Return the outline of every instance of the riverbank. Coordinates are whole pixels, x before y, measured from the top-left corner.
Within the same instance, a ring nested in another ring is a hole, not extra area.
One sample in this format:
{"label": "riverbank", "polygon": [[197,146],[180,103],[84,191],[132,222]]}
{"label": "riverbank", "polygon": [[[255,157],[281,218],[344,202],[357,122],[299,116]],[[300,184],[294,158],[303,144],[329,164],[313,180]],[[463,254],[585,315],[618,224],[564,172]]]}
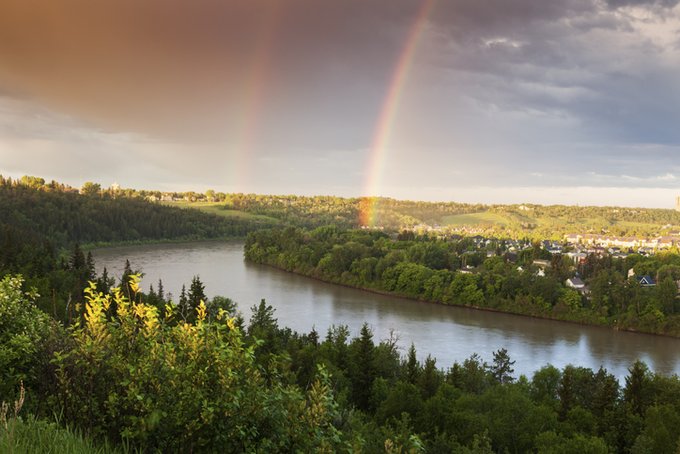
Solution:
{"label": "riverbank", "polygon": [[112,248],[132,246],[142,246],[160,244],[172,244],[193,243],[216,242],[239,241],[243,241],[246,236],[223,236],[225,237],[206,238],[196,237],[165,239],[131,240],[112,242],[97,242],[82,244],[81,249],[86,252],[97,249]]}
{"label": "riverbank", "polygon": [[358,285],[329,277],[289,269],[273,263],[252,261],[245,257],[246,261],[266,266],[285,272],[311,279],[328,284],[349,288],[379,295],[400,298],[406,300],[451,307],[466,308],[487,312],[514,315],[535,319],[561,322],[613,331],[619,331],[675,339],[680,339],[679,335],[649,331],[613,324],[606,320],[594,321],[588,318],[588,314],[581,314],[584,318],[570,318],[551,313],[541,313],[485,306],[456,304],[416,297],[402,293]]}

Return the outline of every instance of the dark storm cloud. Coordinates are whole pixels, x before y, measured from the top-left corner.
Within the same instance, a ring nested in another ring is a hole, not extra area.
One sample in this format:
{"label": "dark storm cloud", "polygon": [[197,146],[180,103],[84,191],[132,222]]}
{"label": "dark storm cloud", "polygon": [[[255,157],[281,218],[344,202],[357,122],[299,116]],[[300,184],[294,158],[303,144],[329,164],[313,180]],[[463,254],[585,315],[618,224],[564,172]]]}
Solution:
{"label": "dark storm cloud", "polygon": [[607,0],[607,4],[611,7],[617,8],[621,7],[632,6],[658,6],[667,8],[671,8],[675,6],[679,3],[678,0]]}
{"label": "dark storm cloud", "polygon": [[[557,117],[564,116],[577,120],[581,125],[570,134],[587,135],[589,141],[674,144],[680,142],[680,130],[674,126],[680,122],[680,85],[675,71],[679,70],[677,49],[670,49],[667,43],[657,41],[639,31],[640,23],[654,25],[655,20],[661,23],[674,19],[677,33],[677,12],[667,17],[658,16],[651,8],[647,16],[637,21],[633,15],[613,13],[594,2],[571,2],[538,13],[514,16],[508,11],[510,25],[471,19],[472,25],[465,29],[466,41],[453,39],[437,53],[437,63],[452,70],[451,86],[458,89],[462,86],[482,103],[507,111],[534,111]],[[546,139],[538,132],[533,136],[539,140]],[[654,7],[654,2],[644,5]],[[516,12],[522,9],[509,9]]]}

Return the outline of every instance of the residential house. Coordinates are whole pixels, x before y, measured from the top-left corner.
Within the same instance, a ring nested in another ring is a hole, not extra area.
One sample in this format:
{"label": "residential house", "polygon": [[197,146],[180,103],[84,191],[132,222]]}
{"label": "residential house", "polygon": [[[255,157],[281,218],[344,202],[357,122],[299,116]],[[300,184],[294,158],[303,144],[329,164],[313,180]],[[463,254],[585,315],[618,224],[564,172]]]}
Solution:
{"label": "residential house", "polygon": [[570,288],[577,290],[581,292],[585,291],[586,287],[585,283],[579,276],[575,276],[571,278],[570,278],[565,281],[565,285]]}
{"label": "residential house", "polygon": [[655,280],[650,276],[648,274],[637,279],[640,285],[644,287],[652,287],[656,286]]}

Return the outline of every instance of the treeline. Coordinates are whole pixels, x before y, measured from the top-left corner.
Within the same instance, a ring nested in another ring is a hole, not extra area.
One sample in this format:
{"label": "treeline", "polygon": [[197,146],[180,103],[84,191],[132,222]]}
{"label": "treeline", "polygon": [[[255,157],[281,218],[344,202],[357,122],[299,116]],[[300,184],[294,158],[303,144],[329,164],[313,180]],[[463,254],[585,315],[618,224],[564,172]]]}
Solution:
{"label": "treeline", "polygon": [[[211,200],[219,206],[244,212],[272,217],[292,226],[311,228],[332,224],[345,228],[360,227],[361,213],[369,210],[375,213],[376,224],[372,227],[389,231],[436,229],[440,234],[462,233],[467,234],[479,234],[501,238],[528,238],[536,240],[550,239],[563,240],[566,234],[579,233],[606,234],[618,236],[652,237],[680,231],[680,212],[668,209],[658,209],[590,206],[492,205],[398,200],[387,198],[346,198],[327,196],[310,197],[290,195],[224,194],[211,198],[197,198],[189,193],[185,200]],[[458,215],[474,215],[470,217],[462,217]]]}
{"label": "treeline", "polygon": [[[490,309],[513,313],[586,323],[667,335],[680,336],[680,305],[677,282],[680,278],[680,255],[668,253],[645,257],[634,254],[623,260],[591,255],[577,266],[567,257],[548,253],[538,244],[515,255],[502,253],[499,241],[481,250],[471,239],[443,240],[405,233],[394,239],[381,232],[361,230],[345,230],[334,227],[322,227],[310,231],[294,228],[257,231],[249,234],[245,246],[245,257],[249,260],[270,265],[331,282],[439,303]],[[588,286],[588,292],[581,293],[565,285],[567,279],[573,277],[578,272]],[[635,277],[627,277],[631,268],[636,276],[650,275],[659,282],[655,287],[643,287]],[[543,269],[533,263],[537,259],[547,260],[548,266]]]}
{"label": "treeline", "polygon": [[76,242],[85,243],[161,240],[199,239],[243,236],[250,231],[263,226],[262,221],[246,219],[225,218],[196,211],[188,211],[153,203],[140,198],[118,197],[112,192],[98,192],[82,195],[54,182],[46,184],[34,179],[13,180],[0,177],[0,227],[20,231],[24,234],[33,234],[49,240],[57,247],[70,246]]}
{"label": "treeline", "polygon": [[67,330],[35,307],[32,296],[17,277],[6,276],[0,283],[0,401],[21,400],[22,383],[25,390],[23,408],[17,412],[28,422],[21,435],[8,432],[18,421],[10,411],[9,423],[0,427],[0,446],[21,446],[17,437],[32,437],[56,413],[61,422],[99,444],[109,441],[121,448],[168,452],[231,452],[508,453],[675,453],[678,447],[680,416],[680,379],[653,374],[641,361],[632,364],[623,386],[607,371],[568,366],[561,370],[546,365],[530,377],[515,377],[510,353],[500,348],[488,363],[476,355],[451,365],[437,365],[435,358],[417,359],[415,346],[401,356],[394,337],[377,341],[366,324],[355,338],[345,326],[332,326],[323,337],[314,330],[304,335],[278,325],[273,308],[263,301],[254,307],[247,323],[231,304],[216,309],[211,300],[188,304],[193,314],[188,320],[170,305],[162,312],[140,292],[138,279],[133,276],[122,289],[106,294],[90,285],[83,317]]}
{"label": "treeline", "polygon": [[[87,182],[78,190],[56,182],[46,183],[43,178],[25,176],[18,180],[3,179],[0,175],[0,185],[12,184],[53,192],[76,193],[99,198],[135,200],[139,203],[154,202],[153,206],[171,205],[173,201],[191,206],[193,202],[274,218],[287,225],[310,228],[333,224],[345,228],[361,227],[361,213],[375,212],[376,228],[391,231],[434,228],[442,234],[452,233],[479,234],[501,238],[528,238],[536,240],[551,239],[562,240],[565,234],[584,233],[647,237],[669,234],[680,230],[680,212],[668,209],[555,205],[547,206],[530,204],[516,205],[492,205],[449,202],[431,202],[362,197],[350,198],[325,196],[268,195],[218,192],[209,189],[202,193],[193,191],[181,192],[166,192],[128,188],[103,188],[97,183]],[[249,222],[245,230],[267,226],[265,219],[226,217],[236,235],[244,233],[237,227]],[[118,230],[126,229],[126,237],[133,238],[161,235],[158,231],[123,223]],[[195,232],[196,228],[184,225],[165,232],[177,236],[206,235],[203,231]],[[156,224],[155,220],[148,220],[147,226]],[[205,221],[209,227],[212,221]],[[473,215],[468,217],[458,215]]]}
{"label": "treeline", "polygon": [[312,228],[331,224],[347,228],[360,227],[360,214],[366,210],[375,210],[380,223],[376,226],[392,230],[426,223],[432,225],[440,223],[444,216],[476,212],[484,209],[483,205],[475,205],[449,202],[443,203],[401,201],[387,198],[347,198],[328,196],[316,196],[310,197],[290,195],[285,196],[245,194],[234,194],[226,197],[225,202],[227,207],[256,214],[264,215],[280,219],[290,225]]}

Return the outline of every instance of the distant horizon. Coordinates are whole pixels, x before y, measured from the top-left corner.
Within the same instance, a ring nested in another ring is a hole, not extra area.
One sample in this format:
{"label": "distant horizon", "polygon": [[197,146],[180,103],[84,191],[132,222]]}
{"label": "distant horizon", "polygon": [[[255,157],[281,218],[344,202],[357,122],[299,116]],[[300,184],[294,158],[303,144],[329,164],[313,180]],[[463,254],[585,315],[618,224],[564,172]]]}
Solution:
{"label": "distant horizon", "polygon": [[[541,202],[522,199],[506,199],[506,201],[473,199],[472,194],[479,188],[465,188],[467,195],[456,199],[452,198],[436,198],[424,199],[405,196],[380,195],[374,196],[355,194],[280,192],[225,190],[219,186],[191,185],[187,184],[174,186],[170,185],[161,187],[138,186],[123,184],[117,181],[107,182],[98,180],[94,178],[68,181],[60,179],[27,173],[16,174],[4,173],[0,170],[0,175],[17,180],[26,175],[42,178],[47,182],[54,181],[78,189],[86,182],[98,183],[104,189],[108,189],[114,184],[119,184],[122,189],[184,193],[191,191],[204,194],[208,190],[230,194],[249,194],[279,196],[331,197],[352,198],[377,197],[405,201],[436,203],[456,203],[490,205],[528,205],[547,206],[554,205],[588,207],[587,206],[637,209],[666,209],[675,210],[675,197],[680,197],[680,190],[676,191],[663,188],[649,188],[670,194],[669,205],[636,205],[571,202]],[[609,191],[635,193],[636,189],[622,188],[580,187],[579,190],[592,193],[604,190]],[[544,190],[554,191],[566,197],[566,191],[573,191],[574,188],[549,187],[547,188],[519,188],[528,191]],[[492,188],[493,190],[510,191],[518,188]]]}

